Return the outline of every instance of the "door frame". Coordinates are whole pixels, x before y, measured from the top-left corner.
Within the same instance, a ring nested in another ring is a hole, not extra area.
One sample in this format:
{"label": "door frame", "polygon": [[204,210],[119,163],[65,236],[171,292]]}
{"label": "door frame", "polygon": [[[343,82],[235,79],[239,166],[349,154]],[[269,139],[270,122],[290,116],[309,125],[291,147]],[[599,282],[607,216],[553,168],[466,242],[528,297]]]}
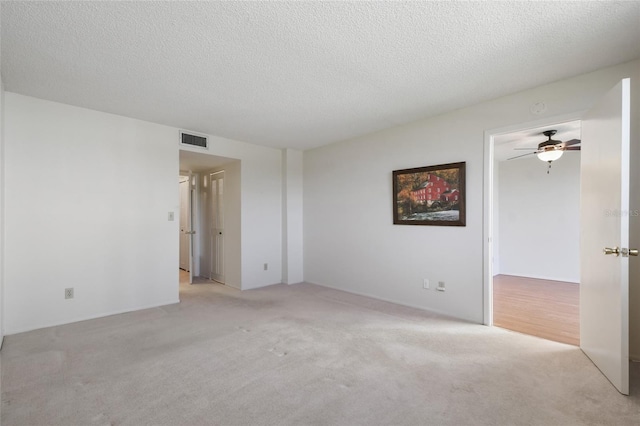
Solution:
{"label": "door frame", "polygon": [[[211,231],[216,229],[213,223],[210,223],[209,243],[210,245],[209,279],[217,282],[221,284],[225,284],[226,259],[225,252],[225,238],[226,234],[224,222],[225,218],[224,205],[225,207],[224,196],[224,188],[221,197],[222,201],[221,206],[217,207],[223,211],[222,218],[222,233],[221,242],[222,248],[221,252],[214,248],[217,237]],[[211,208],[213,200],[213,180],[221,176],[223,181],[223,189],[226,184],[226,172],[224,168],[207,173],[209,194],[211,198],[208,200],[209,208]],[[213,270],[215,262],[214,259],[214,255],[222,258],[222,274],[218,274],[214,278]],[[213,216],[213,211],[208,210],[208,220],[212,220]],[[216,204],[219,202],[216,199]]]}
{"label": "door frame", "polygon": [[195,232],[189,235],[189,283],[192,284],[194,276],[198,276],[200,267],[199,262],[199,246],[194,236],[200,234],[198,215],[193,213],[198,211],[199,200],[197,196],[198,192],[199,178],[199,174],[195,173],[190,170],[179,170],[179,176],[188,177],[188,183],[189,187],[188,192],[188,198],[187,211],[189,232]]}
{"label": "door frame", "polygon": [[[191,216],[191,198],[189,194],[191,183],[190,184],[191,178],[190,172],[184,171],[180,171],[179,176],[180,202],[180,207],[178,221],[179,222],[180,234],[179,248],[180,252],[179,256],[180,262],[179,261],[180,269],[182,269],[183,244],[182,239],[183,235],[182,224],[183,196],[182,192],[183,190],[182,185],[186,183],[187,187],[186,202],[186,218],[185,233],[190,232],[192,223]],[[191,260],[193,254],[192,251],[192,243],[190,243],[185,247],[187,250],[187,272],[192,273],[193,266]]]}
{"label": "door frame", "polygon": [[484,135],[483,196],[483,325],[493,326],[493,240],[494,194],[493,190],[494,182],[494,152],[495,146],[493,137],[500,134],[509,133],[545,126],[549,126],[570,121],[582,120],[586,110],[577,112],[547,117],[533,121],[485,130]]}

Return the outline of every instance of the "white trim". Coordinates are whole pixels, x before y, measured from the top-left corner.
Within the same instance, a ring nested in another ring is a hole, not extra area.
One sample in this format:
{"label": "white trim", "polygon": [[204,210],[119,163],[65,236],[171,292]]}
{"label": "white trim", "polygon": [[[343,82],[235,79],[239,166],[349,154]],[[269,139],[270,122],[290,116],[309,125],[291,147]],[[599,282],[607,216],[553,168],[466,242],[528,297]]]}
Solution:
{"label": "white trim", "polygon": [[496,131],[484,131],[484,147],[483,200],[483,305],[483,324],[489,326],[493,325],[493,299],[492,295],[493,279],[493,269],[492,265],[493,249],[492,241],[493,229],[493,202],[494,144],[493,137]]}
{"label": "white trim", "polygon": [[[209,273],[209,278],[221,284],[226,284],[227,258],[225,254],[226,236],[225,220],[226,216],[225,211],[225,199],[226,173],[226,167],[220,170],[207,172],[208,176],[207,198],[208,196],[207,220],[212,222],[209,228],[216,231],[209,234],[209,243],[211,248],[208,254],[210,256]],[[215,207],[222,211],[221,218],[221,228],[216,228],[218,212],[214,213],[208,210],[212,207],[214,196],[213,191],[214,185],[214,179],[216,182],[216,188]],[[217,264],[217,258],[214,262],[214,245],[216,248],[215,255],[218,259],[222,255],[222,273],[216,269],[216,273],[214,275],[214,265]],[[222,235],[222,254],[218,253],[216,241],[218,231],[220,231],[219,235]],[[219,189],[220,180],[222,180],[223,189],[221,192]]]}
{"label": "white trim", "polygon": [[[191,201],[190,205],[191,231],[197,232],[191,235],[193,254],[192,265],[192,280],[194,276],[200,276],[200,252],[201,254],[200,237],[202,231],[200,227],[200,218],[198,214],[200,206],[201,173],[190,172],[190,177]],[[195,178],[195,185],[193,183]]]}
{"label": "white trim", "polygon": [[[201,183],[201,179],[204,175],[203,172],[195,172],[191,170],[183,169],[179,169],[179,177],[186,177],[189,181],[190,201],[189,205],[190,231],[195,231],[195,234],[191,234],[191,241],[190,277],[189,284],[193,284],[193,279],[200,276],[200,254],[202,250],[199,238],[202,234],[201,223],[201,219],[199,214],[201,195],[200,197]],[[180,254],[178,260],[178,265],[180,262]],[[178,281],[178,286],[181,284]]]}
{"label": "white trim", "polygon": [[[267,287],[276,285],[280,285],[284,283],[280,282],[276,282],[278,283],[264,284],[266,285],[248,286],[244,286],[240,289],[241,291],[250,290]],[[237,287],[229,285],[230,287],[237,288]]]}
{"label": "white trim", "polygon": [[551,281],[557,281],[565,283],[578,284],[580,282],[573,279],[565,279],[556,277],[544,276],[528,274],[514,273],[512,272],[508,273],[502,272],[496,275],[503,275],[519,277],[526,278],[537,279]]}
{"label": "white trim", "polygon": [[585,110],[572,113],[547,117],[532,121],[491,129],[485,130],[484,137],[483,208],[483,323],[488,326],[493,325],[493,299],[492,295],[493,285],[492,265],[493,249],[492,241],[493,235],[493,190],[494,136],[538,127],[547,126],[578,120],[582,120]]}
{"label": "white trim", "polygon": [[483,325],[481,323],[465,318],[454,316],[449,313],[446,313],[441,311],[399,301],[392,299],[371,295],[366,293],[348,290],[342,288],[329,285],[315,283],[307,281],[304,281],[304,283],[315,285],[355,295],[361,296],[380,301],[391,303],[398,305],[436,314],[447,318],[469,323]]}
{"label": "white trim", "polygon": [[96,315],[87,316],[65,321],[49,323],[12,330],[5,335],[12,335],[35,330],[69,324],[84,321],[102,318],[115,315],[155,308],[180,303],[179,299],[169,301],[156,304],[143,306],[108,312]]}

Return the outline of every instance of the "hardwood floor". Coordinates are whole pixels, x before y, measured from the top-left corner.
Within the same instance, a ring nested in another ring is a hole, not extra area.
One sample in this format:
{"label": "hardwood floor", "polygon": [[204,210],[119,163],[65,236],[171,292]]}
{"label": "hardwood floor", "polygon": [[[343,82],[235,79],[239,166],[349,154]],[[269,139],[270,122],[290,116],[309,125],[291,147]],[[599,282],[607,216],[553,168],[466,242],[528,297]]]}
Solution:
{"label": "hardwood floor", "polygon": [[496,275],[493,282],[494,325],[499,327],[564,343],[579,345],[579,284],[557,281],[552,281],[505,275]]}

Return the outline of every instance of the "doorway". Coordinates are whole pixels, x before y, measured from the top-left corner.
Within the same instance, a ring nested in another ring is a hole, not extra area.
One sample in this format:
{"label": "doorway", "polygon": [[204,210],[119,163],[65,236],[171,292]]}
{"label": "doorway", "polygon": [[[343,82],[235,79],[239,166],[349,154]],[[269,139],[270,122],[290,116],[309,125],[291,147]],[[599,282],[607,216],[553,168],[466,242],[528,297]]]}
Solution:
{"label": "doorway", "polygon": [[[586,112],[573,114],[557,119],[555,124],[581,119],[580,218],[580,349],[622,394],[629,395],[629,344],[630,340],[629,295],[630,257],[637,256],[638,251],[630,246],[630,226],[631,142],[631,101],[630,78],[624,78],[600,97]],[[493,293],[494,247],[494,220],[495,136],[518,129],[514,127],[485,131],[484,194],[484,258],[483,289],[484,323],[491,326],[494,321]],[[551,118],[531,124],[530,128],[550,125]]]}
{"label": "doorway", "polygon": [[[241,288],[240,211],[241,207],[240,160],[188,150],[179,150],[180,172],[180,248],[179,261],[180,275],[182,283],[196,284],[217,282],[236,288]],[[187,248],[191,248],[191,257],[187,260]],[[186,219],[183,224],[183,215]]]}
{"label": "doorway", "polygon": [[[580,156],[579,145],[581,124],[578,119],[560,122],[556,121],[490,135],[493,141],[492,219],[491,300],[491,316],[493,325],[511,330],[573,345],[579,345],[580,217]],[[542,161],[537,154],[539,144],[549,140],[571,143],[573,149],[560,152],[561,157],[550,162]],[[549,130],[556,130],[552,136],[542,134]]]}

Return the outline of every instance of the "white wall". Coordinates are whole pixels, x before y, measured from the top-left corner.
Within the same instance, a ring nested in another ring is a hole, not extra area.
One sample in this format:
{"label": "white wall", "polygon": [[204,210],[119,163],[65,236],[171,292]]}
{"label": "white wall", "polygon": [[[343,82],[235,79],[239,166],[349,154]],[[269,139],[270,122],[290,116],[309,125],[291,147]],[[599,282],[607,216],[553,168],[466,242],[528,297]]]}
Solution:
{"label": "white wall", "polygon": [[[352,140],[304,152],[304,197],[305,277],[307,281],[436,311],[481,323],[483,319],[483,157],[484,131],[585,110],[622,78],[630,76],[637,82],[640,78],[640,61],[635,61],[544,86]],[[400,169],[453,162],[467,161],[467,227],[400,226],[392,224],[392,202],[391,171]],[[447,291],[422,290],[422,278],[446,282]],[[638,262],[634,262],[632,303],[640,307],[638,285]],[[533,116],[529,110],[530,105],[540,101],[547,103],[547,111],[544,116]],[[640,321],[631,324],[638,352]],[[631,112],[638,117],[638,103]],[[639,199],[636,184],[635,204]],[[637,131],[633,139],[638,144]],[[634,95],[637,103],[638,91]]]}
{"label": "white wall", "polygon": [[[6,96],[5,160],[6,164],[5,269],[5,330],[8,334],[178,301],[178,231],[179,193],[175,183],[178,175],[178,129],[42,100],[8,92]],[[241,193],[235,202],[242,205],[242,213],[235,216],[242,228],[240,243],[227,245],[241,265],[234,279],[244,290],[281,282],[281,189],[281,150],[211,136],[211,154],[240,159],[235,172],[240,175]],[[66,287],[75,287],[75,300],[65,300],[63,296]],[[168,211],[174,211],[176,220],[168,222]],[[263,271],[262,264],[269,262],[270,270]]]}
{"label": "white wall", "polygon": [[[6,181],[5,329],[8,334],[51,325],[171,303],[178,302],[178,211],[176,131],[172,128],[37,99],[6,92],[6,127],[5,131]],[[75,288],[75,299],[64,300],[64,288]],[[168,221],[168,211],[174,211],[176,220]]]}
{"label": "white wall", "polygon": [[302,219],[303,209],[303,155],[301,151],[289,149],[282,149],[283,165],[283,207],[283,283],[290,284],[299,283],[304,280],[303,265],[303,223]]}
{"label": "white wall", "polygon": [[242,165],[240,161],[235,161],[220,168],[225,171],[224,196],[224,215],[225,237],[224,251],[225,273],[225,284],[239,289],[243,288],[242,273],[242,264],[241,225],[241,202],[242,192],[241,177]]}
{"label": "white wall", "polygon": [[553,162],[549,175],[547,172],[548,164],[541,161],[534,156],[511,161],[499,162],[499,248],[500,270],[502,274],[578,283],[580,279],[580,259],[579,255],[580,225],[580,152],[567,152],[558,160]]}

